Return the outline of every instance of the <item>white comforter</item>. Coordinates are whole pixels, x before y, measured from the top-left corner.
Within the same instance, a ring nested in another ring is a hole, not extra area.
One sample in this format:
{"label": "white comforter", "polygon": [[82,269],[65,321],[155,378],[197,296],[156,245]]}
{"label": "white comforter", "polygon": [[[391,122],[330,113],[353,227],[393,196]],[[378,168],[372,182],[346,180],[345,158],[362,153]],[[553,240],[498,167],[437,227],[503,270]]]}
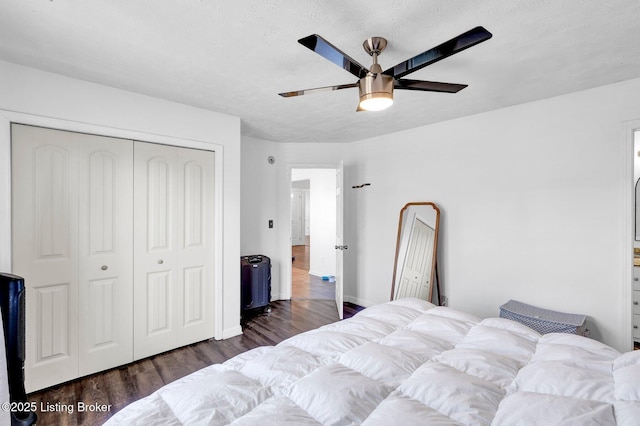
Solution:
{"label": "white comforter", "polygon": [[109,420],[109,425],[303,425],[490,425],[640,425],[640,351],[623,354],[595,340],[568,334],[540,334],[518,323],[499,318],[481,319],[466,313],[414,299],[404,299],[367,308],[352,318],[292,337],[275,346],[254,349],[229,360],[223,364],[210,366],[163,387],[153,394],[126,407]]}

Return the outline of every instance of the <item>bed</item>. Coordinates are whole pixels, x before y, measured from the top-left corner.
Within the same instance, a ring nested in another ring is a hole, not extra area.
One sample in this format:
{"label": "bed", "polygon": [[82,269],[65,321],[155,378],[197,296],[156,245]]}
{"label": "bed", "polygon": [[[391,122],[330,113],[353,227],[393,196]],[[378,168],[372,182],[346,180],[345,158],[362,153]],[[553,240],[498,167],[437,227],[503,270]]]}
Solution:
{"label": "bed", "polygon": [[640,351],[622,353],[593,339],[571,334],[541,334],[519,323],[503,318],[481,319],[469,314],[416,299],[401,299],[367,308],[353,317],[290,338],[275,346],[257,348],[239,355],[222,364],[212,365],[167,385],[145,398],[130,404],[108,420],[107,425],[210,425],[221,424],[244,425],[410,425],[414,424],[437,425],[638,425],[640,417]]}

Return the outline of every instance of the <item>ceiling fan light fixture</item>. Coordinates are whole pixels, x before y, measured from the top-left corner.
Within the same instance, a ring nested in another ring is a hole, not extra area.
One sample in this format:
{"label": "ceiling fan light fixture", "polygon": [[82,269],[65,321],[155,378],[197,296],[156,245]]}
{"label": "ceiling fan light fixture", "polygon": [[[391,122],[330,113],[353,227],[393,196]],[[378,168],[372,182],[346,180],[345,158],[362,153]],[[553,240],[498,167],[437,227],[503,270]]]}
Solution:
{"label": "ceiling fan light fixture", "polygon": [[359,104],[359,108],[366,111],[381,111],[390,107],[393,103],[393,99],[390,94],[382,93],[374,93],[365,95],[367,97],[361,97],[361,100]]}
{"label": "ceiling fan light fixture", "polygon": [[335,64],[356,77],[358,81],[352,83],[279,93],[279,95],[286,98],[320,92],[346,89],[359,86],[359,101],[357,111],[381,111],[393,105],[393,89],[429,92],[456,93],[465,88],[467,84],[457,84],[418,80],[402,79],[407,75],[490,39],[493,35],[480,25],[437,46],[427,50],[384,71],[378,63],[378,57],[387,46],[387,41],[382,37],[371,37],[364,41],[363,48],[372,58],[373,63],[369,69],[363,66],[316,33],[298,40],[300,44]]}
{"label": "ceiling fan light fixture", "polygon": [[360,98],[359,109],[369,111],[380,111],[390,107],[393,103],[393,94],[394,80],[392,76],[381,74],[369,74],[360,80],[359,86]]}

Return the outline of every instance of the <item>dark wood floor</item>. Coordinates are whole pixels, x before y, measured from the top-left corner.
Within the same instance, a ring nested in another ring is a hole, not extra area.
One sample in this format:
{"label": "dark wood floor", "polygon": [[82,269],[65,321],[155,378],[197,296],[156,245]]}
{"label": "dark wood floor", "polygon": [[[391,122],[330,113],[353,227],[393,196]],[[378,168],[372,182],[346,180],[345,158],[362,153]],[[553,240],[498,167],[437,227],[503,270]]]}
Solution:
{"label": "dark wood floor", "polygon": [[306,245],[296,245],[292,246],[292,263],[293,267],[304,270],[309,271],[310,267],[310,244],[308,236]]}
{"label": "dark wood floor", "polygon": [[305,299],[314,299],[335,300],[335,282],[330,280],[324,280],[320,277],[309,274],[310,260],[310,254],[309,237],[307,237],[307,245],[302,245],[292,246],[292,254],[293,258],[292,265],[292,299],[296,300]]}
{"label": "dark wood floor", "polygon": [[[129,403],[148,395],[162,386],[177,379],[211,364],[222,362],[242,352],[260,346],[276,344],[289,337],[338,320],[337,312],[334,301],[324,300],[295,300],[271,302],[272,311],[243,319],[243,335],[219,341],[211,340],[194,344],[101,373],[96,374],[46,390],[30,394],[28,400],[36,403],[37,407],[52,408],[50,412],[37,411],[39,425],[81,425],[85,426],[100,425],[116,412]],[[107,412],[77,412],[78,403],[111,406]],[[362,308],[356,305],[345,303],[344,308],[344,317],[349,318]],[[55,410],[57,403],[59,407],[74,407],[73,412]]]}
{"label": "dark wood floor", "polygon": [[335,300],[335,281],[323,280],[321,277],[315,276],[299,269],[292,268],[292,299],[295,300],[309,299],[324,300]]}

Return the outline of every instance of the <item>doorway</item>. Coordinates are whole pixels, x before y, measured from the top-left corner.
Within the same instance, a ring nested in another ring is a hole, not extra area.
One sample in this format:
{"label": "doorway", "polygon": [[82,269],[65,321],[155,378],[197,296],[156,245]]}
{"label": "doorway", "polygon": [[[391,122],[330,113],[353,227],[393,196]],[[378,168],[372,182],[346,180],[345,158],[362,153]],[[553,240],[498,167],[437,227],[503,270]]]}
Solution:
{"label": "doorway", "polygon": [[336,299],[336,288],[335,277],[336,273],[335,250],[336,220],[336,169],[294,168],[291,172],[291,207],[292,299],[299,300],[303,299],[332,300]]}

